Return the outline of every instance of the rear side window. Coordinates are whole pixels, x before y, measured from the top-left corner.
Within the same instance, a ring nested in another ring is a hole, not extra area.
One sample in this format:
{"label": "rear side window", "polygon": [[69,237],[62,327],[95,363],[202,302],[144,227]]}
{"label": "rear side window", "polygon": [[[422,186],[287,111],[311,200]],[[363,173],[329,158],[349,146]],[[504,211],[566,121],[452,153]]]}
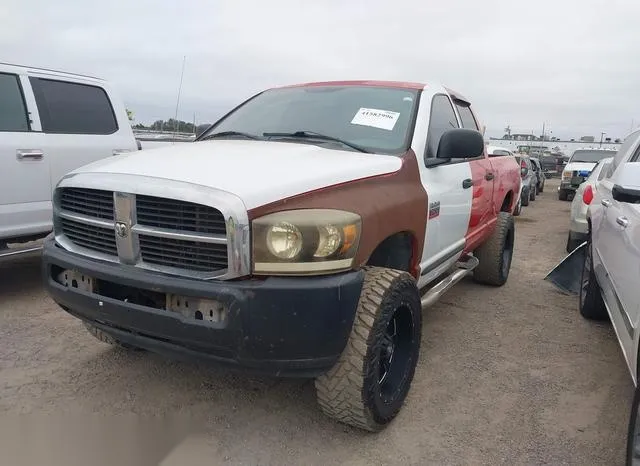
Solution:
{"label": "rear side window", "polygon": [[456,116],[452,105],[448,97],[443,94],[438,94],[433,97],[431,109],[431,113],[429,125],[426,156],[430,158],[435,158],[440,140],[443,134],[447,131],[452,129],[459,128]]}
{"label": "rear side window", "polygon": [[63,81],[37,78],[30,78],[42,122],[42,128],[44,132],[70,134],[86,134],[105,135],[114,133],[119,129],[112,106],[104,89],[97,86],[88,85]]}
{"label": "rear side window", "polygon": [[17,75],[0,73],[0,131],[9,132],[24,132],[29,131],[29,122],[22,92]]}
{"label": "rear side window", "polygon": [[478,130],[479,129],[471,111],[469,106],[461,102],[456,101],[456,106],[461,119],[463,129],[464,128]]}
{"label": "rear side window", "polygon": [[602,166],[598,175],[597,180],[600,181],[604,178],[607,173],[609,168],[611,164],[611,162],[604,162],[603,166]]}

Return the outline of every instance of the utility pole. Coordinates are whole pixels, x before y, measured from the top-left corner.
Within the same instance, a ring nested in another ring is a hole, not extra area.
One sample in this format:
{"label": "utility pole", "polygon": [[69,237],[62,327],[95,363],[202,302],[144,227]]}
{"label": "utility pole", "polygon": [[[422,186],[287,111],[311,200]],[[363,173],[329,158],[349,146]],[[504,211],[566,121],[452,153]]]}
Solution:
{"label": "utility pole", "polygon": [[174,130],[174,140],[177,135],[176,133],[177,133],[179,129],[178,118],[178,111],[180,99],[184,73],[185,64],[186,60],[186,55],[185,57],[184,55],[183,60],[181,75],[176,104],[175,116],[174,120],[176,126]]}

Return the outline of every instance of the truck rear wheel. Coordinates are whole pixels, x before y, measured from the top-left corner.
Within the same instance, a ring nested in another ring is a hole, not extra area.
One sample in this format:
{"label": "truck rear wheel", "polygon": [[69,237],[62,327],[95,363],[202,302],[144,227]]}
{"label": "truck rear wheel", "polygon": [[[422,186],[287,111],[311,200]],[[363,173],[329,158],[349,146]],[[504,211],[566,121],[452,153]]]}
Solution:
{"label": "truck rear wheel", "polygon": [[325,414],[343,423],[374,432],[382,429],[395,418],[401,408],[408,393],[413,378],[419,355],[421,337],[422,313],[419,292],[414,278],[408,273],[395,270],[375,267],[365,267],[366,274],[352,330],[346,346],[336,365],[315,381],[318,403]]}
{"label": "truck rear wheel", "polygon": [[510,269],[513,254],[515,235],[515,229],[513,216],[506,212],[499,212],[496,227],[490,238],[473,252],[480,264],[474,269],[474,278],[477,282],[489,285],[498,286],[502,286],[507,281]]}
{"label": "truck rear wheel", "polygon": [[140,348],[130,345],[121,342],[117,340],[111,335],[84,321],[83,323],[89,333],[101,342],[126,349],[136,351],[143,351]]}

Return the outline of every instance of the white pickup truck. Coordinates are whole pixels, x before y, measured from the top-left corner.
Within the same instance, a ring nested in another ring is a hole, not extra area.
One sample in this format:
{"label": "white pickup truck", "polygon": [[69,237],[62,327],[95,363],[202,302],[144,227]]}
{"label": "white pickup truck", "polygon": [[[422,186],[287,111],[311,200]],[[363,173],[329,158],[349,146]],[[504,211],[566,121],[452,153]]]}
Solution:
{"label": "white pickup truck", "polygon": [[25,243],[42,238],[52,231],[52,191],[59,180],[67,173],[85,164],[123,152],[136,150],[140,148],[133,134],[124,105],[111,86],[103,79],[57,71],[0,63],[0,259],[38,251],[39,247],[8,248],[9,244]]}
{"label": "white pickup truck", "polygon": [[54,233],[44,241],[43,278],[48,292],[65,311],[82,320],[92,335],[107,343],[216,362],[276,376],[315,377],[319,404],[325,413],[345,423],[373,431],[382,429],[398,414],[410,387],[421,348],[422,311],[468,274],[490,286],[503,286],[509,275],[515,236],[513,213],[520,189],[520,168],[513,157],[487,157],[479,122],[467,98],[438,84],[353,81],[297,85],[264,91],[240,105],[207,130],[197,142],[121,155],[90,164],[65,176],[54,192]]}

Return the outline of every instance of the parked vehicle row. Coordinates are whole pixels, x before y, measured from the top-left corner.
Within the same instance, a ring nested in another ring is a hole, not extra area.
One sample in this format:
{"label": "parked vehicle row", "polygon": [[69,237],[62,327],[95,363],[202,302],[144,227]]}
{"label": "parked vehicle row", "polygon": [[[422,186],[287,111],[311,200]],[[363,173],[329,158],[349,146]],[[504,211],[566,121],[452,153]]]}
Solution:
{"label": "parked vehicle row", "polygon": [[0,258],[40,249],[10,250],[6,249],[8,243],[25,243],[45,236],[52,231],[52,191],[61,178],[75,168],[100,159],[141,148],[135,138],[123,103],[111,85],[102,79],[63,72],[0,63],[0,100],[2,107],[0,114]]}

